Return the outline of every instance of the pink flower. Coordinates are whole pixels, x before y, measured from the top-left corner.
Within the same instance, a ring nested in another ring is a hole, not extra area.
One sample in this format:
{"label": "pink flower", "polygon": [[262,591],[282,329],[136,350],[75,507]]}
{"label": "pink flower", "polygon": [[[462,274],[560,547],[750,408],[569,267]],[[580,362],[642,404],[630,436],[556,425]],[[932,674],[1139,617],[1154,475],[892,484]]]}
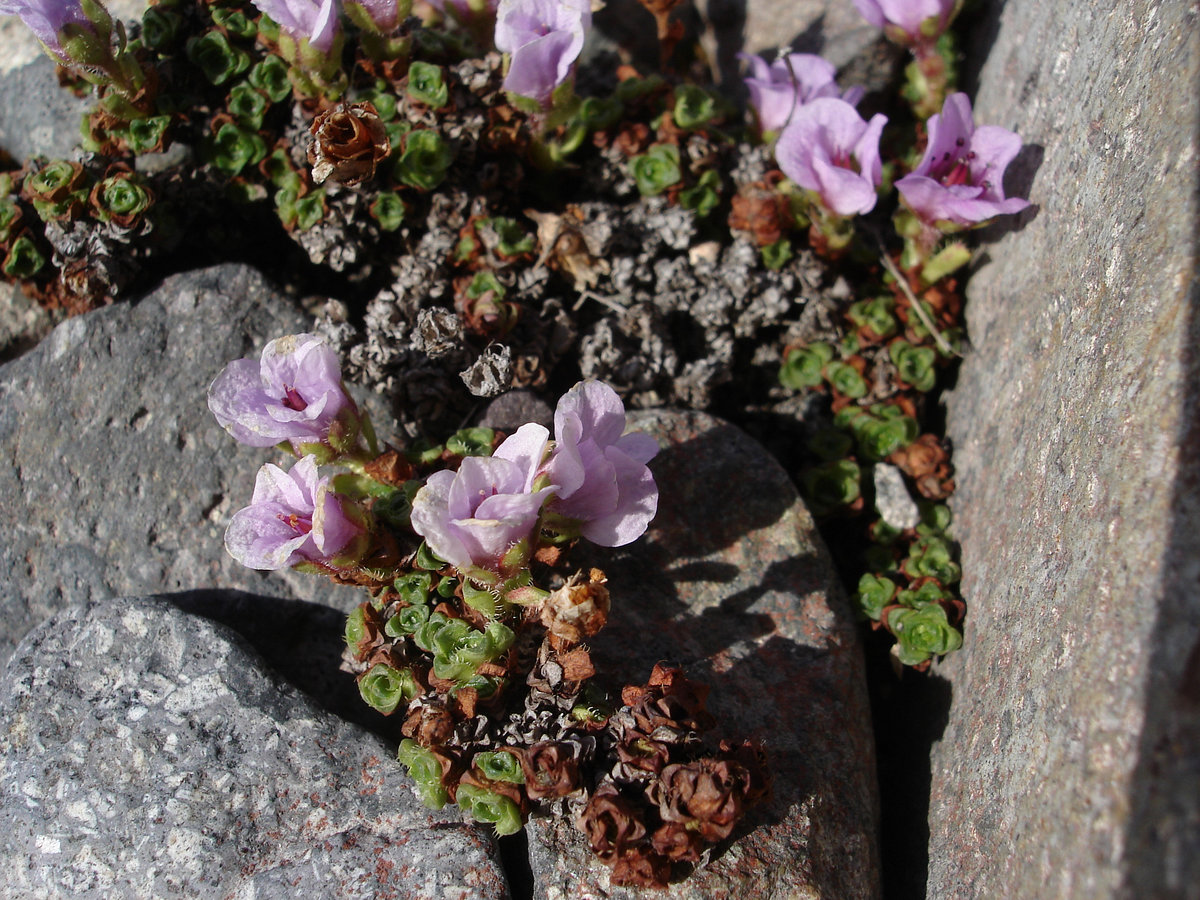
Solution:
{"label": "pink flower", "polygon": [[345,411],[356,413],[355,405],[343,388],[337,355],[321,338],[310,334],[297,334],[273,340],[265,347],[259,360],[247,358],[231,362],[213,382],[208,391],[208,405],[217,420],[238,442],[258,447],[270,446],[286,440],[298,443],[325,441],[334,421]]}
{"label": "pink flower", "polygon": [[[750,73],[744,79],[762,132],[775,132],[787,125],[795,108],[820,97],[839,97],[839,92],[835,80],[836,68],[818,55],[795,53],[778,59],[769,65],[759,56],[743,53],[738,56],[747,63]],[[842,98],[854,105],[862,98],[862,88],[851,88]]]}
{"label": "pink flower", "polygon": [[657,440],[638,432],[624,434],[626,419],[623,404],[614,389],[598,381],[580,382],[559,400],[555,415],[555,445],[543,471],[557,490],[547,506],[547,512],[574,522],[583,536],[602,546],[623,546],[643,535],[657,510],[658,490],[647,464],[658,452]]}
{"label": "pink flower", "polygon": [[1021,149],[1021,139],[1014,133],[997,126],[974,126],[970,99],[962,92],[947,97],[941,114],[931,116],[928,123],[929,142],[921,162],[913,172],[895,182],[904,202],[925,224],[948,230],[946,226],[969,227],[983,223],[998,215],[1020,212],[1028,206],[1028,201],[1018,198],[1005,198],[1003,190],[1004,170]]}
{"label": "pink flower", "polygon": [[323,53],[328,53],[340,28],[337,0],[252,0],[255,6],[278,24],[280,28],[299,43],[306,38],[312,48]]}
{"label": "pink flower", "polygon": [[890,39],[902,44],[933,42],[944,32],[960,8],[963,0],[854,0],[855,5],[863,17],[873,26],[884,30]]}
{"label": "pink flower", "polygon": [[78,0],[0,0],[0,14],[18,16],[34,34],[46,50],[66,66],[72,63],[61,43],[61,32],[66,25],[75,25],[91,31],[93,26],[84,13]]}
{"label": "pink flower", "polygon": [[469,457],[463,460],[457,472],[441,471],[431,475],[412,500],[411,524],[435,554],[461,570],[482,569],[498,573],[505,568],[504,558],[513,547],[533,538],[541,508],[552,488],[545,487],[533,492],[533,481],[547,442],[548,432],[543,426],[529,424],[523,426],[499,446],[492,458]]}
{"label": "pink flower", "polygon": [[318,479],[315,456],[306,456],[298,461],[288,473],[270,463],[259,469],[250,506],[236,512],[225,534],[225,546],[232,557],[247,567],[263,570],[278,570],[306,561],[328,561],[345,550],[364,533],[361,517],[350,513],[340,497],[329,489],[329,479]]}
{"label": "pink flower", "polygon": [[499,0],[494,41],[497,49],[510,55],[508,72],[503,87],[514,94],[547,103],[555,88],[565,82],[582,48],[586,31],[591,25],[591,0]]}
{"label": "pink flower", "polygon": [[[345,7],[351,18],[357,24],[363,25],[372,24],[382,34],[391,34],[397,29],[411,8],[411,0],[345,0]],[[359,8],[368,21],[366,22],[354,15],[354,7]]]}
{"label": "pink flower", "polygon": [[876,203],[876,188],[882,180],[882,165],[878,147],[886,117],[878,114],[866,123],[849,102],[835,98],[818,98],[796,109],[789,124],[780,135],[775,150],[776,159],[782,171],[799,186],[816,193],[824,207],[839,216],[848,216],[869,212]]}

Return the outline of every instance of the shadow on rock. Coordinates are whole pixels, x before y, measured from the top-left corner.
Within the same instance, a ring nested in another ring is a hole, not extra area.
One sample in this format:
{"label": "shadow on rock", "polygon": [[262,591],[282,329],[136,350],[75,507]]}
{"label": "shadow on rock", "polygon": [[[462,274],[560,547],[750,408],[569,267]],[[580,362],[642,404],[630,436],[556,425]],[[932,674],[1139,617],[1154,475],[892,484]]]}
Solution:
{"label": "shadow on rock", "polygon": [[324,709],[390,741],[398,741],[399,720],[394,723],[366,705],[359,694],[354,677],[339,669],[344,641],[345,613],[316,603],[262,596],[235,590],[193,590],[163,597],[182,611],[226,625],[247,641],[277,674],[303,692]]}

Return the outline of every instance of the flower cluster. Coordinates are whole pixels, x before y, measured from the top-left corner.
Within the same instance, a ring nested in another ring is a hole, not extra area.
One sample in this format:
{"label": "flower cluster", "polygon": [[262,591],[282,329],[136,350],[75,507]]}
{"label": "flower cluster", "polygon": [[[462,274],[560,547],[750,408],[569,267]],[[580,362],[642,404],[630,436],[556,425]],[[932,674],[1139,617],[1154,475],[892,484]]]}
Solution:
{"label": "flower cluster", "polygon": [[566,537],[581,535],[602,546],[621,546],[639,538],[657,511],[657,490],[647,464],[659,450],[656,442],[645,434],[624,434],[625,414],[621,400],[611,388],[599,382],[584,382],[571,389],[559,402],[555,415],[555,441],[543,426],[528,423],[501,444],[490,458],[465,460],[457,472],[444,471],[433,474],[413,499],[412,525],[435,553],[461,570],[489,582],[524,566],[532,550],[531,539],[539,525],[549,532]]}
{"label": "flower cluster", "polygon": [[[399,754],[423,803],[438,808],[454,800],[467,817],[509,835],[521,828],[526,816],[566,799],[584,811],[577,822],[618,883],[663,886],[676,862],[695,863],[711,845],[728,837],[747,809],[764,797],[769,781],[761,751],[748,743],[703,744],[696,733],[714,724],[702,706],[705,692],[676,670],[656,669],[648,685],[626,687],[621,710],[585,686],[596,672],[584,643],[606,625],[612,607],[603,570],[564,574],[562,556],[579,536],[608,547],[626,545],[644,534],[657,509],[658,491],[648,466],[659,446],[648,434],[627,433],[624,406],[612,387],[593,381],[579,383],[560,399],[554,417],[554,439],[543,425],[525,424],[503,441],[487,429],[467,429],[437,448],[378,449],[368,420],[346,393],[333,350],[315,336],[302,333],[270,341],[259,358],[236,360],[217,376],[209,391],[209,408],[237,440],[260,448],[277,444],[301,457],[288,472],[270,463],[259,470],[251,505],[235,513],[226,534],[226,548],[241,563],[259,569],[299,568],[370,588],[373,596],[347,618],[345,667],[356,675],[362,699],[382,714],[401,718]],[[621,813],[625,837],[613,847],[606,822]],[[322,476],[322,465],[341,470]]]}

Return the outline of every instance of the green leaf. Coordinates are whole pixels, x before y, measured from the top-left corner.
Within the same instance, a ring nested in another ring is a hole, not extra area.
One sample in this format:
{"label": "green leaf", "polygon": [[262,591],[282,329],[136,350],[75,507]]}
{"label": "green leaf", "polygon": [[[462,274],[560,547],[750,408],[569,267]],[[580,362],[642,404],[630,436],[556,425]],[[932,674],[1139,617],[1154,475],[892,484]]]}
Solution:
{"label": "green leaf", "polygon": [[835,361],[827,364],[825,368],[825,377],[834,389],[846,397],[853,399],[858,399],[866,395],[868,388],[867,384],[860,373],[852,365]]}
{"label": "green leaf", "polygon": [[26,279],[31,278],[39,272],[47,260],[29,237],[22,235],[13,242],[5,259],[2,267],[4,274],[14,279]]}
{"label": "green leaf", "polygon": [[406,702],[416,697],[420,690],[410,669],[399,670],[383,663],[377,663],[358,680],[360,694],[366,703],[383,714],[389,715],[397,709],[402,702]]}
{"label": "green leaf", "polygon": [[344,638],[347,645],[353,650],[357,649],[358,645],[365,635],[365,609],[360,605],[348,615],[344,633]]}
{"label": "green leaf", "polygon": [[400,742],[397,754],[398,761],[405,765],[409,775],[414,781],[419,798],[426,807],[434,809],[442,809],[450,798],[442,782],[442,768],[437,758],[428,750],[410,739],[406,738]]}
{"label": "green leaf", "polygon": [[902,608],[891,611],[885,624],[898,639],[898,660],[905,665],[917,665],[936,655],[942,655],[961,648],[962,636],[949,622],[944,607],[933,604],[917,609]]}
{"label": "green leaf", "polygon": [[503,750],[477,752],[473,759],[473,765],[487,780],[521,784],[525,782],[524,774],[519,760],[514,753]]}
{"label": "green leaf", "polygon": [[402,601],[410,605],[424,604],[429,601],[432,582],[432,573],[424,571],[422,572],[411,572],[397,577],[394,582],[394,586]]}
{"label": "green leaf", "polygon": [[508,798],[469,784],[460,784],[457,790],[457,802],[466,814],[476,822],[494,825],[497,834],[502,836],[516,833],[522,829],[522,822],[519,808]]}
{"label": "green leaf", "polygon": [[166,50],[168,46],[174,43],[180,31],[182,20],[178,13],[166,8],[161,5],[150,7],[143,12],[141,38],[143,45],[153,50],[161,52]]}
{"label": "green leaf", "polygon": [[837,460],[811,469],[804,475],[803,484],[806,499],[815,515],[825,515],[856,501],[861,494],[861,471],[856,463],[851,460]]}
{"label": "green leaf", "polygon": [[856,599],[859,609],[869,618],[877,621],[881,618],[882,610],[889,604],[896,593],[896,584],[885,576],[867,573],[860,577],[856,594]]}
{"label": "green leaf", "polygon": [[269,101],[265,94],[248,83],[243,82],[233,87],[230,92],[227,106],[230,112],[242,127],[252,130],[256,130],[261,127],[264,116],[269,106]]}
{"label": "green leaf", "polygon": [[394,638],[415,634],[430,618],[430,608],[425,605],[412,605],[401,609],[386,622],[384,631],[387,635]]}
{"label": "green leaf", "polygon": [[472,427],[459,430],[448,438],[445,445],[447,450],[461,456],[490,456],[492,452],[492,446],[495,439],[495,430],[485,427]]}
{"label": "green leaf", "polygon": [[395,166],[394,173],[397,180],[404,184],[427,191],[433,189],[443,181],[454,157],[453,147],[435,131],[424,129],[408,133],[404,149]]}
{"label": "green leaf", "polygon": [[220,85],[249,68],[250,58],[248,54],[239,48],[234,48],[223,33],[219,31],[208,31],[204,35],[191,38],[187,43],[186,52],[189,59],[202,70],[208,81],[215,85]]}
{"label": "green leaf", "polygon": [[239,127],[227,121],[208,143],[209,162],[220,171],[230,177],[237,176],[246,166],[256,164],[266,156],[266,143],[257,133]]}
{"label": "green leaf", "polygon": [[651,147],[646,154],[634,157],[630,161],[631,170],[639,191],[644,196],[655,196],[681,181],[680,158],[678,148],[670,144],[656,144]]}
{"label": "green leaf", "polygon": [[683,84],[675,88],[675,105],[673,111],[673,118],[676,125],[685,130],[693,130],[701,128],[717,120],[720,116],[720,108],[716,97],[698,86],[687,84]]}
{"label": "green leaf", "polygon": [[819,385],[822,381],[824,367],[834,357],[834,350],[828,343],[818,342],[804,347],[794,347],[788,350],[779,372],[779,380],[783,386],[793,390],[799,390]]}
{"label": "green leaf", "polygon": [[210,8],[210,14],[214,22],[236,37],[244,39],[253,39],[257,34],[258,30],[256,25],[240,10],[235,8],[214,6]]}
{"label": "green leaf", "polygon": [[847,317],[858,328],[867,328],[879,338],[891,337],[897,332],[899,325],[893,313],[895,303],[894,298],[884,296],[869,300],[859,301],[852,305],[847,312]]}
{"label": "green leaf", "polygon": [[702,174],[696,185],[681,191],[679,197],[680,205],[695,212],[698,218],[705,218],[720,204],[720,196],[721,180],[718,173],[714,170],[708,170]]}
{"label": "green leaf", "polygon": [[393,232],[399,229],[404,219],[406,211],[405,205],[398,193],[387,191],[382,191],[375,197],[369,208],[370,215],[379,223],[381,229],[386,232]]}
{"label": "green leaf", "polygon": [[761,247],[761,254],[764,266],[772,271],[778,271],[792,258],[793,253],[789,239],[785,237],[773,243]]}
{"label": "green leaf", "polygon": [[136,119],[130,121],[123,135],[129,150],[136,154],[146,153],[152,151],[159,146],[172,117],[165,115]]}
{"label": "green leaf", "polygon": [[407,92],[411,99],[435,109],[443,107],[449,102],[449,91],[441,67],[423,61],[415,61],[411,63],[408,75]]}
{"label": "green leaf", "polygon": [[277,55],[267,55],[248,72],[248,81],[253,87],[265,93],[270,100],[275,103],[282,102],[292,92],[292,86],[288,76],[288,67],[285,61]]}

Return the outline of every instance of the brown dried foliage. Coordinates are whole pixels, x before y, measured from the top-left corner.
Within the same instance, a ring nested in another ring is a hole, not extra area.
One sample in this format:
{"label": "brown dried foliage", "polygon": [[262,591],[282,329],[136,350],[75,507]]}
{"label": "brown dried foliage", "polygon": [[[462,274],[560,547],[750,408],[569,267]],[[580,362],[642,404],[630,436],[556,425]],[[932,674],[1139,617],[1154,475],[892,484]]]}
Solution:
{"label": "brown dried foliage", "polygon": [[391,151],[390,142],[376,108],[370,102],[354,103],[343,102],[317,116],[309,127],[313,140],[308,151],[308,160],[312,167],[312,179],[319,185],[328,179],[350,186],[361,184],[374,176],[377,164],[387,158]]}

